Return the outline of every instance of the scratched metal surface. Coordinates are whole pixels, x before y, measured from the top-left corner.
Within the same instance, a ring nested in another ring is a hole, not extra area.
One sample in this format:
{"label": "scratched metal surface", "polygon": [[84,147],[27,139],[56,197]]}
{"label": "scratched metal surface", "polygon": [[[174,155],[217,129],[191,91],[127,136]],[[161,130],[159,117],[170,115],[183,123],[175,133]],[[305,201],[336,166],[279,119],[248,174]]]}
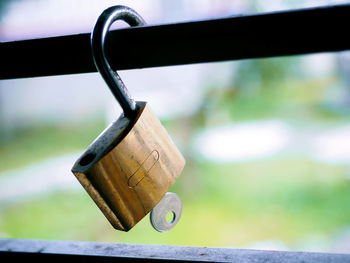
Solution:
{"label": "scratched metal surface", "polygon": [[305,252],[273,251],[244,249],[222,248],[194,247],[169,246],[159,245],[146,245],[128,244],[108,243],[73,241],[53,241],[33,240],[11,239],[0,239],[0,259],[4,256],[15,258],[30,258],[39,261],[44,261],[56,259],[63,259],[67,261],[81,261],[116,262],[120,261],[127,262],[171,261],[227,262],[246,263],[250,262],[259,263],[275,263],[279,262],[290,263],[302,262],[307,263],[318,263],[322,262],[337,263],[345,263],[350,262],[350,254],[339,254],[325,253]]}

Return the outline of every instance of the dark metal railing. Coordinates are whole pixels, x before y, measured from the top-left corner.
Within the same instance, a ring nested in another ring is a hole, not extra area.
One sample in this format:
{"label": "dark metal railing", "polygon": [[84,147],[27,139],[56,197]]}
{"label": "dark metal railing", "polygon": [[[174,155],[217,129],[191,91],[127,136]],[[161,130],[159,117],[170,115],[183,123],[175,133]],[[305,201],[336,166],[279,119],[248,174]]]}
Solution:
{"label": "dark metal railing", "polygon": [[275,251],[266,251],[246,249],[218,248],[194,247],[169,246],[159,245],[143,245],[89,242],[73,241],[54,241],[32,240],[8,239],[0,239],[0,259],[8,256],[14,263],[16,259],[21,260],[37,262],[48,262],[57,260],[67,262],[155,262],[187,262],[191,261],[200,262],[209,262],[270,263],[280,262],[287,263],[305,262],[306,263],[319,263],[323,262],[332,263],[350,263],[350,254],[323,253],[307,252]]}
{"label": "dark metal railing", "polygon": [[[137,28],[129,28],[117,30],[109,33],[109,38],[106,42],[106,51],[107,57],[114,70],[164,66],[230,60],[325,52],[341,51],[350,49],[350,39],[348,35],[348,29],[350,13],[350,4],[268,13],[232,17],[210,20],[171,24],[146,26]],[[1,61],[0,79],[18,78],[83,73],[96,71],[91,55],[90,38],[90,33],[73,35],[0,43]]]}

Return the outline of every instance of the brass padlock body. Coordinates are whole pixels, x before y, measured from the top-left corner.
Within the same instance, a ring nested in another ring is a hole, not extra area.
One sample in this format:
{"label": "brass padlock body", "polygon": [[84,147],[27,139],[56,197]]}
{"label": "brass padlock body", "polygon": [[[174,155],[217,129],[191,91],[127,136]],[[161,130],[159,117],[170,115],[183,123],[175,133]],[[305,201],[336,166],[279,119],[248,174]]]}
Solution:
{"label": "brass padlock body", "polygon": [[137,102],[138,113],[134,119],[127,118],[122,114],[119,118],[103,131],[101,135],[94,141],[76,162],[71,170],[115,229],[126,231],[129,230],[154,208],[177,179],[185,165],[185,160],[158,119],[154,114],[146,102]]}

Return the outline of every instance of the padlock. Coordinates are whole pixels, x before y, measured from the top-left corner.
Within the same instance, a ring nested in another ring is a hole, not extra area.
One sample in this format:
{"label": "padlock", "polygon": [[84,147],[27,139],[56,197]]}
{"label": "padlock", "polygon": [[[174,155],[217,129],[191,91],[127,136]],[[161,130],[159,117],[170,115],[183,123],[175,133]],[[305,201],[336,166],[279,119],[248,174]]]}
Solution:
{"label": "padlock", "polygon": [[[95,65],[123,109],[123,114],[103,131],[79,158],[71,170],[114,228],[127,232],[156,206],[162,207],[159,203],[164,196],[163,204],[173,206],[168,209],[157,208],[157,213],[153,213],[152,225],[159,231],[166,231],[178,220],[181,213],[181,202],[177,201],[177,196],[166,194],[184,168],[185,160],[152,110],[147,102],[136,102],[131,99],[122,81],[116,72],[112,70],[105,56],[104,43],[107,33],[112,23],[117,20],[123,20],[131,26],[144,25],[143,18],[133,10],[124,6],[115,6],[105,10],[98,19],[91,36],[92,51]],[[168,210],[173,212],[176,218],[166,224],[163,218]]]}

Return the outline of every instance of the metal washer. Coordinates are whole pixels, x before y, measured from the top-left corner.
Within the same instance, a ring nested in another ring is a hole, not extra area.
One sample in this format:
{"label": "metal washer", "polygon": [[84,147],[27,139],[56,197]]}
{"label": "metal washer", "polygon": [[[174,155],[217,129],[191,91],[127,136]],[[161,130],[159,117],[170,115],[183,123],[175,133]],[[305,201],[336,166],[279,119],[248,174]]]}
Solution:
{"label": "metal washer", "polygon": [[[173,228],[177,223],[179,220],[181,216],[182,210],[182,203],[178,195],[174,193],[168,192],[167,192],[163,198],[161,200],[153,209],[150,214],[150,220],[152,225],[154,229],[160,232],[166,232]],[[168,213],[169,212],[173,212],[174,216],[173,220],[171,222],[167,222],[166,217]]]}

